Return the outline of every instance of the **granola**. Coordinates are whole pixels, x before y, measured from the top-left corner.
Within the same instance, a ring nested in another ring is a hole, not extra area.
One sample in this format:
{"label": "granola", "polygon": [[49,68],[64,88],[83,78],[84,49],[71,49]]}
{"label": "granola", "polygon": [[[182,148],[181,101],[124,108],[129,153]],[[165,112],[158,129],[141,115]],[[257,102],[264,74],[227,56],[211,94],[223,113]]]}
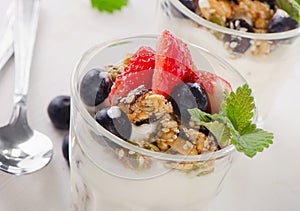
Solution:
{"label": "granola", "polygon": [[[162,95],[154,94],[150,90],[146,90],[142,85],[136,89],[131,91],[127,96],[121,99],[118,105],[127,115],[133,125],[137,127],[143,127],[143,125],[147,125],[149,127],[154,127],[148,135],[139,136],[139,140],[128,140],[137,145],[145,149],[157,152],[182,155],[197,155],[216,151],[219,149],[213,136],[209,133],[206,134],[197,127],[192,122],[182,125],[179,119],[173,112],[172,104]],[[136,152],[130,151],[121,147],[117,147],[113,149],[118,158],[127,166],[134,169],[148,169],[151,165],[151,159]],[[191,162],[187,163],[167,162],[166,167],[183,171],[188,173],[198,171],[197,175],[202,175],[212,172],[213,162]]]}

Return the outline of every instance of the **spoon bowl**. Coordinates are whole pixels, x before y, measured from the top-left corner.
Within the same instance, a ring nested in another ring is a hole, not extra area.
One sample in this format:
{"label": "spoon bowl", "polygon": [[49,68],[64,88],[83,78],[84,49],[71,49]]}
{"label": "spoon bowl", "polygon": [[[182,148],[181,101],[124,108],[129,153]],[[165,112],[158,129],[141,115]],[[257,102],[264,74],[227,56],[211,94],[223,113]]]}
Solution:
{"label": "spoon bowl", "polygon": [[52,148],[53,148],[51,140],[43,134],[35,130],[31,129],[27,122],[25,107],[17,106],[14,110],[11,120],[8,124],[0,128],[0,169],[6,172],[18,175],[36,171],[44,166],[48,164],[52,157]]}

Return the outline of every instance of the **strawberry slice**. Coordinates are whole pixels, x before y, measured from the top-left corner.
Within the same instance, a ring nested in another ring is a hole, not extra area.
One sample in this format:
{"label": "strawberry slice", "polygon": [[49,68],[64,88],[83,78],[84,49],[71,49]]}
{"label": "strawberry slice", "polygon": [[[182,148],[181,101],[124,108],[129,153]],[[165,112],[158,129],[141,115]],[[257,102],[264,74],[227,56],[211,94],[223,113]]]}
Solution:
{"label": "strawberry slice", "polygon": [[139,48],[137,52],[130,57],[130,59],[129,63],[125,66],[124,71],[125,72],[139,72],[145,70],[150,70],[148,69],[154,70],[155,60],[155,52],[151,47],[143,46]]}
{"label": "strawberry slice", "polygon": [[124,97],[128,94],[128,92],[134,89],[143,84],[145,88],[150,89],[152,84],[152,76],[154,71],[155,63],[155,52],[152,48],[143,46],[138,49],[136,53],[131,56],[129,62],[125,67],[123,72],[117,76],[115,81],[111,89],[109,96],[109,100],[110,104],[116,103],[119,98]]}
{"label": "strawberry slice", "polygon": [[207,111],[208,112],[212,114],[217,113],[220,111],[220,107],[222,103],[224,100],[224,92],[228,93],[232,91],[232,88],[229,82],[219,76],[214,74],[210,72],[199,70],[194,71],[195,75],[193,76],[193,80],[199,84],[205,91],[208,97],[209,103],[208,102],[209,105]]}
{"label": "strawberry slice", "polygon": [[153,75],[152,84],[152,91],[155,93],[164,95],[166,98],[170,94],[174,87],[188,78],[193,66],[192,57],[188,48],[187,44],[173,35],[167,30],[164,30],[160,36],[157,45],[155,60],[155,70]]}

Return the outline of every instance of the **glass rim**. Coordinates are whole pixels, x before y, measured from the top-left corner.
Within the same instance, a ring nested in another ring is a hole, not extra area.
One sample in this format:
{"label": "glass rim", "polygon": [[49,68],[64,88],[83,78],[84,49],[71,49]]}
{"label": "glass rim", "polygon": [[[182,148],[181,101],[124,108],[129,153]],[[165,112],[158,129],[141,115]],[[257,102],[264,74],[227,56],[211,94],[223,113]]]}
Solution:
{"label": "glass rim", "polygon": [[300,25],[298,28],[291,30],[283,32],[273,33],[253,33],[241,31],[236,30],[224,27],[209,21],[201,17],[195,13],[190,10],[179,1],[177,0],[169,0],[176,8],[177,9],[185,15],[200,25],[204,26],[212,30],[232,35],[237,35],[243,37],[252,39],[267,40],[279,40],[291,38],[295,37],[300,36]]}
{"label": "glass rim", "polygon": [[[76,107],[79,113],[90,128],[99,134],[105,136],[117,144],[123,147],[128,149],[156,159],[181,162],[182,161],[186,162],[205,161],[222,158],[234,152],[236,147],[232,144],[220,150],[213,152],[196,155],[177,155],[164,153],[160,152],[156,152],[136,146],[118,137],[111,133],[95,121],[88,111],[86,107],[80,98],[80,96],[78,84],[79,74],[86,61],[90,59],[98,52],[107,47],[137,39],[155,39],[159,36],[156,34],[143,34],[141,35],[129,36],[121,38],[112,39],[95,45],[87,49],[82,55],[77,62],[73,70],[71,77],[70,89],[71,91],[71,99],[72,107]],[[247,83],[243,76],[233,67],[229,63],[218,56],[214,55],[207,50],[194,44],[187,42],[188,45],[197,48],[201,51],[205,52],[219,61],[228,68],[235,72],[237,74]]]}

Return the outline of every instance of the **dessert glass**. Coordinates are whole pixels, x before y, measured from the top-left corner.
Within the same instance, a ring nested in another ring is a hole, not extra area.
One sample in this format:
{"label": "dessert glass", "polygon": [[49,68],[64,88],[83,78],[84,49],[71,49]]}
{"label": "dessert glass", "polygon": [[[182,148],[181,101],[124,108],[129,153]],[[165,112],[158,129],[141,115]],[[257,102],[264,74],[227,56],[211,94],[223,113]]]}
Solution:
{"label": "dessert glass", "polygon": [[[146,211],[155,210],[159,211],[176,210],[202,210],[213,200],[220,190],[224,179],[228,172],[234,159],[235,149],[232,145],[226,147],[216,152],[192,156],[176,155],[156,152],[138,147],[117,137],[105,129],[95,121],[90,113],[96,108],[87,108],[81,100],[79,90],[80,81],[86,72],[93,68],[120,64],[128,53],[133,53],[141,46],[149,46],[155,49],[157,35],[143,35],[105,42],[89,49],[78,62],[72,76],[71,87],[71,116],[70,139],[70,158],[72,202],[73,210],[107,210],[111,211],[128,210]],[[207,51],[192,44],[188,44],[194,62],[198,68],[215,73],[231,83],[233,89],[242,84],[246,83],[245,79],[231,66],[226,62]],[[126,164],[131,163],[130,168]]]}
{"label": "dessert glass", "polygon": [[[213,23],[206,20],[190,10],[178,0],[159,0],[157,6],[156,24],[159,32],[163,29],[169,29],[172,33],[185,40],[200,46],[223,58],[239,71],[244,77],[252,88],[256,99],[259,123],[263,123],[263,121],[267,116],[270,109],[276,98],[276,94],[286,81],[286,80],[296,68],[295,64],[298,60],[300,45],[300,27],[289,31],[277,33],[268,33],[262,34],[245,32],[227,28]],[[242,42],[246,44],[237,51],[232,51],[238,42]],[[233,42],[228,42],[229,37]]]}

